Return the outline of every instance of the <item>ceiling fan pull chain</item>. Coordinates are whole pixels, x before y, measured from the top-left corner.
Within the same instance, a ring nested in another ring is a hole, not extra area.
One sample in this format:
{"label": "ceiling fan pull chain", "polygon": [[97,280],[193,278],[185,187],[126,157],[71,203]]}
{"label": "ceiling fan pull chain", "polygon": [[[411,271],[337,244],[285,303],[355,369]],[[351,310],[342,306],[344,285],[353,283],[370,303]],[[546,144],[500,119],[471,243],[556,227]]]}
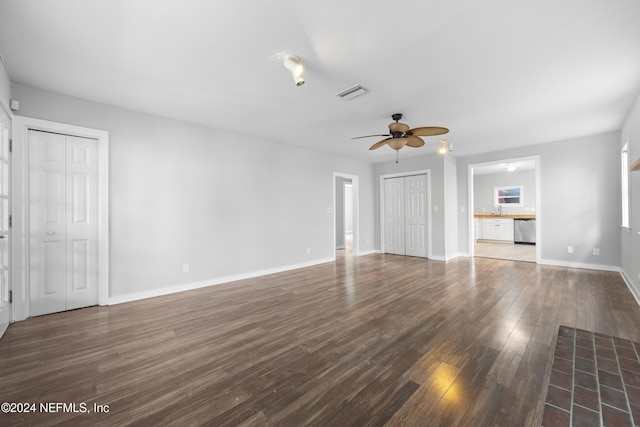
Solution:
{"label": "ceiling fan pull chain", "polygon": [[396,159],[395,163],[396,163],[400,162],[398,160],[399,154],[399,150],[396,150]]}

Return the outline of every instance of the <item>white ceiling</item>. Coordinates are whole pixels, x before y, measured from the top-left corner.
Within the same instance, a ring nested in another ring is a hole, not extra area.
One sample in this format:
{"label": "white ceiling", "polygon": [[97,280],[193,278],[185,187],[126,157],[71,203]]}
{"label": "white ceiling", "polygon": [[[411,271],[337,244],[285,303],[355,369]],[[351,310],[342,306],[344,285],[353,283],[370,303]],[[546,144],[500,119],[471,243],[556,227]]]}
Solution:
{"label": "white ceiling", "polygon": [[[268,2],[257,0],[216,1],[208,0],[0,0],[0,50],[12,81],[112,105],[371,162],[394,160],[395,152],[388,147],[368,151],[377,138],[350,140],[355,136],[386,133],[391,113],[401,112],[408,126],[446,126],[458,156],[611,131],[619,130],[640,90],[640,0],[449,0],[329,0],[313,2],[282,0]],[[299,55],[306,67],[306,84],[296,88],[291,75],[273,55],[284,50]],[[365,95],[346,102],[333,94],[358,83],[369,90]],[[435,152],[439,137],[429,137],[425,148],[403,148],[401,158]]]}
{"label": "white ceiling", "polygon": [[507,160],[504,162],[494,162],[480,165],[473,167],[473,175],[481,175],[501,173],[511,173],[506,169],[509,167],[513,167],[517,168],[513,171],[534,170],[536,164],[534,160]]}

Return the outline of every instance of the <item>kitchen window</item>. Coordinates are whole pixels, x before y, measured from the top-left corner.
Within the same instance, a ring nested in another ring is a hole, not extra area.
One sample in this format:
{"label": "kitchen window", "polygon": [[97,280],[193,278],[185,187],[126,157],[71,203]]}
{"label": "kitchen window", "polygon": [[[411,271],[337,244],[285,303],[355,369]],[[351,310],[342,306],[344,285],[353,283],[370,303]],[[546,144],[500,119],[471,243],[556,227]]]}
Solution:
{"label": "kitchen window", "polygon": [[494,206],[499,206],[520,207],[524,206],[523,199],[523,186],[507,186],[503,187],[494,187]]}

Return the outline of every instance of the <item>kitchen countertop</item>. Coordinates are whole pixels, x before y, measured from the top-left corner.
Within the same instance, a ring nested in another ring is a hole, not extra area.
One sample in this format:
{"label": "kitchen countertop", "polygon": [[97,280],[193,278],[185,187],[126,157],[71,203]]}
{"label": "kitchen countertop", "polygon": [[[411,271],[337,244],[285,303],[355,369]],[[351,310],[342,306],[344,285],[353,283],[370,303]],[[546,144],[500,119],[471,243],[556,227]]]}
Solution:
{"label": "kitchen countertop", "polygon": [[487,218],[492,219],[490,218],[496,219],[503,218],[524,219],[534,219],[536,218],[535,214],[517,214],[513,215],[509,214],[500,215],[482,214],[475,214],[474,217],[477,218]]}

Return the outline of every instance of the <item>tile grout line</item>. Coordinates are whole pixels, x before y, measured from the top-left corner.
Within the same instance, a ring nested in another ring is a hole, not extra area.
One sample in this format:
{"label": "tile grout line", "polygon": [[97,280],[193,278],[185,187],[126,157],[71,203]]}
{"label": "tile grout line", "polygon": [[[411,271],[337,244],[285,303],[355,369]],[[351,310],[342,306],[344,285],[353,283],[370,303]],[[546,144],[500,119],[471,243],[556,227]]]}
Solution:
{"label": "tile grout line", "polygon": [[574,399],[575,393],[575,379],[576,361],[577,331],[575,327],[573,329],[573,345],[572,364],[571,387],[571,404],[569,414],[570,426],[573,426],[573,414],[574,410],[573,409],[575,405]]}
{"label": "tile grout line", "polygon": [[[629,411],[631,418],[632,422],[634,426],[638,424],[634,418],[631,405],[631,401],[629,400],[629,396],[627,392],[627,386],[623,377],[623,385],[625,388],[625,395],[627,399],[627,403],[629,407]],[[633,348],[636,355],[636,359],[639,363],[640,361],[640,357],[638,353],[638,349],[636,348],[636,344],[633,340],[629,340],[631,341],[632,348]]]}
{"label": "tile grout line", "polygon": [[[618,370],[624,391],[625,399],[627,405],[627,409],[632,423],[632,425],[636,425],[631,408],[631,404],[629,400],[627,385],[624,379],[622,370],[623,370],[622,366],[620,362],[620,357],[617,351],[617,348],[614,341],[614,349]],[[632,340],[628,340],[631,342],[631,346],[634,352],[638,361],[638,356],[637,352],[635,348],[635,344]]]}
{"label": "tile grout line", "polygon": [[[593,353],[594,368],[595,372],[594,371],[596,381],[596,385],[598,396],[599,417],[601,426],[604,426],[603,415],[602,400],[600,388],[599,375],[596,347],[595,340],[595,332],[591,332]],[[612,337],[610,337],[611,342],[615,347],[615,344]]]}

